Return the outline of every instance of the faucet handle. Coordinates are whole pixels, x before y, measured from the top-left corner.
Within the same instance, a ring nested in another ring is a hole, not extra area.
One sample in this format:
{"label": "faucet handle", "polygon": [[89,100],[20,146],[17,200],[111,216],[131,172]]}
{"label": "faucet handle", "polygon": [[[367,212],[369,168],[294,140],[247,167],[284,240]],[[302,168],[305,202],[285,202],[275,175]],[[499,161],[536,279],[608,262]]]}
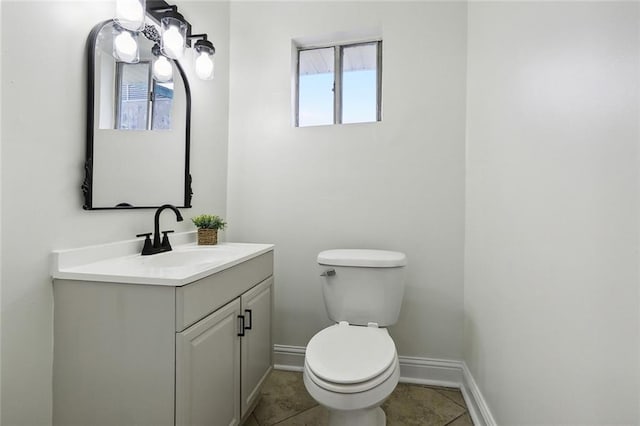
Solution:
{"label": "faucet handle", "polygon": [[143,233],[141,234],[137,234],[136,237],[145,237],[144,244],[142,251],[142,254],[145,255],[149,254],[152,250],[152,243],[150,237],[153,233]]}
{"label": "faucet handle", "polygon": [[167,234],[175,232],[174,230],[169,230],[165,231],[162,231],[163,236],[161,244],[161,247],[168,247],[170,251],[171,249],[171,247],[168,236]]}

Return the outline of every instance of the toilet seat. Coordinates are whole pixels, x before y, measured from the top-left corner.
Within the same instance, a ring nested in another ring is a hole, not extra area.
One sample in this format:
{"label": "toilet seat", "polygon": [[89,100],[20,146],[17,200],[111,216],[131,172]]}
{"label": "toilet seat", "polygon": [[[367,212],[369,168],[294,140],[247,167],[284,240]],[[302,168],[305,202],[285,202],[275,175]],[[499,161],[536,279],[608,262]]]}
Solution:
{"label": "toilet seat", "polygon": [[327,381],[320,378],[311,370],[305,361],[305,373],[311,381],[321,388],[327,391],[343,394],[356,393],[360,393],[368,391],[375,388],[386,381],[399,367],[399,362],[396,356],[396,360],[382,373],[378,376],[370,380],[359,383],[349,384],[343,384]]}
{"label": "toilet seat", "polygon": [[383,382],[392,375],[398,364],[397,354],[394,343],[386,329],[375,327],[352,326],[345,322],[342,322],[319,331],[310,341],[307,346],[305,358],[305,369],[309,374],[309,378],[320,387],[333,392],[346,393],[362,392],[373,388]]}

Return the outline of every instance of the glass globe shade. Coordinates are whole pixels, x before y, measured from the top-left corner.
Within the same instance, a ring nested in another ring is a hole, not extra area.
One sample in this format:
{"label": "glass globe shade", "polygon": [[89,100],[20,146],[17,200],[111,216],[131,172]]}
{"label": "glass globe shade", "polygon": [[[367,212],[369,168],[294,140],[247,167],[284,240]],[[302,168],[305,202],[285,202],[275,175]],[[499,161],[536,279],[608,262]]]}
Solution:
{"label": "glass globe shade", "polygon": [[213,79],[214,75],[214,63],[211,55],[203,51],[195,54],[197,55],[195,62],[195,71],[197,75],[200,79],[207,80]]}
{"label": "glass globe shade", "polygon": [[162,34],[162,50],[163,54],[172,59],[180,59],[184,53],[185,38],[180,28],[176,25],[168,25],[164,30]]}
{"label": "glass globe shade", "polygon": [[116,14],[115,21],[123,28],[133,31],[141,30],[144,26],[145,14],[145,0],[116,0]]}
{"label": "glass globe shade", "polygon": [[114,51],[116,58],[128,63],[134,63],[138,62],[139,58],[138,46],[137,42],[129,31],[122,31],[115,37],[114,42]]}
{"label": "glass globe shade", "polygon": [[153,65],[153,75],[155,80],[159,82],[166,82],[171,80],[173,76],[173,69],[172,65],[166,57],[162,56],[158,56]]}

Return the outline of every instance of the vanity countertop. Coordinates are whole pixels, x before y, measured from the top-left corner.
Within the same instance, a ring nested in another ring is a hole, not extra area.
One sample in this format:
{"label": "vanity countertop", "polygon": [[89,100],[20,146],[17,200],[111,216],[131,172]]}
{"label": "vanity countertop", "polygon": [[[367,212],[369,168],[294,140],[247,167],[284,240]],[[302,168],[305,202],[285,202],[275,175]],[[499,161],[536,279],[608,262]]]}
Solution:
{"label": "vanity countertop", "polygon": [[199,246],[192,242],[195,233],[190,232],[175,235],[172,251],[148,256],[140,256],[141,240],[132,240],[68,250],[57,250],[52,252],[51,274],[54,279],[58,279],[169,286],[182,286],[226,269],[273,250],[273,244],[235,243],[221,243],[211,246]]}

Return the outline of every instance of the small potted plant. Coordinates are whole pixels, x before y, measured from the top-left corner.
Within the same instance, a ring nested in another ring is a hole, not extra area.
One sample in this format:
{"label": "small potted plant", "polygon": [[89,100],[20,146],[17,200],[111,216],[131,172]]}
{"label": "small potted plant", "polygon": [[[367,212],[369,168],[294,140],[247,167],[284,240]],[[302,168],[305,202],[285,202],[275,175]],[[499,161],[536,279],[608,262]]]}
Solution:
{"label": "small potted plant", "polygon": [[227,224],[221,217],[214,215],[202,214],[191,219],[194,224],[198,229],[198,245],[213,245],[217,244],[217,236],[218,230],[224,230]]}

